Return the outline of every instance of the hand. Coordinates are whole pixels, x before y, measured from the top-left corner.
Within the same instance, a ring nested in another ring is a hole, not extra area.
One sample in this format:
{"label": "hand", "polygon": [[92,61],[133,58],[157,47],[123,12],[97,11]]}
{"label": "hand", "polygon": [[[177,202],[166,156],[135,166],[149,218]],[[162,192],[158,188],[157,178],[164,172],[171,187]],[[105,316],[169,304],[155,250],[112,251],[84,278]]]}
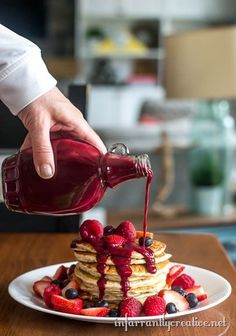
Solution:
{"label": "hand", "polygon": [[55,169],[54,158],[51,144],[50,137],[69,137],[77,139],[82,139],[87,141],[99,149],[103,154],[107,151],[102,141],[92,128],[88,125],[81,112],[56,88],[54,88],[31,103],[18,113],[18,116],[28,131],[28,133],[20,150],[30,147],[33,147],[33,158],[35,168],[40,177],[47,179],[53,176]]}

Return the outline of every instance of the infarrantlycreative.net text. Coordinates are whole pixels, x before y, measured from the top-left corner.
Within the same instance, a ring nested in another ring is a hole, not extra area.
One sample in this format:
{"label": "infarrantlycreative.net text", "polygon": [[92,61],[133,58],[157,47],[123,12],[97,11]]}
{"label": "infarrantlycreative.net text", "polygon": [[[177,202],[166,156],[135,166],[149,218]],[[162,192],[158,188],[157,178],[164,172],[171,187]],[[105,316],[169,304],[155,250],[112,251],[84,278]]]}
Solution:
{"label": "infarrantlycreative.net text", "polygon": [[127,317],[126,317],[122,320],[116,319],[114,322],[115,327],[120,327],[125,329],[125,331],[128,331],[128,328],[137,327],[163,327],[167,329],[167,331],[171,331],[171,329],[177,327],[204,328],[221,327],[225,328],[228,326],[228,322],[226,321],[225,317],[222,317],[222,320],[209,321],[203,320],[199,320],[198,317],[194,316],[189,320],[166,320],[163,318],[156,320],[131,320]]}

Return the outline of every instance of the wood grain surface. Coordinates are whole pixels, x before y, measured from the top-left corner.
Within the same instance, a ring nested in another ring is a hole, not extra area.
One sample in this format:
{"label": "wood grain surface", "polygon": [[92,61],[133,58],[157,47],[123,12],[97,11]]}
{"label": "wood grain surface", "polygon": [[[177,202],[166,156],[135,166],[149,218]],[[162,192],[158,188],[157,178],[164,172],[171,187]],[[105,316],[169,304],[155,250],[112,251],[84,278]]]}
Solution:
{"label": "wood grain surface", "polygon": [[233,292],[228,300],[216,307],[201,313],[179,319],[177,321],[184,321],[189,324],[193,317],[199,321],[221,321],[226,326],[220,327],[173,327],[169,333],[167,327],[133,326],[129,326],[127,333],[123,327],[115,327],[113,324],[109,325],[80,322],[47,314],[32,310],[17,303],[9,295],[7,289],[9,282],[19,275],[30,270],[52,264],[65,262],[74,260],[73,255],[70,249],[70,242],[77,236],[74,234],[33,234],[29,233],[19,234],[0,234],[0,315],[0,336],[73,336],[77,335],[94,336],[105,336],[109,333],[110,336],[130,334],[131,335],[167,335],[173,336],[178,335],[185,336],[189,335],[204,336],[225,335],[236,336],[236,272],[234,267],[218,240],[213,235],[180,235],[170,234],[156,236],[161,240],[167,243],[167,250],[174,255],[173,261],[185,263],[202,267],[217,272],[226,278],[231,284],[233,288]]}

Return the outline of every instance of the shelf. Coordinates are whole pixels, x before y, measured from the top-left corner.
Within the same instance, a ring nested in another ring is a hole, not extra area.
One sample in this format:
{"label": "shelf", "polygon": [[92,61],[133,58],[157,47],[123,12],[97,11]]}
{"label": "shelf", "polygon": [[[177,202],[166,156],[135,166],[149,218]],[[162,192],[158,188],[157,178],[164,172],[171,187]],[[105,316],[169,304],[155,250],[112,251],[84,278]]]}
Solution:
{"label": "shelf", "polygon": [[134,53],[130,53],[104,54],[97,54],[93,53],[81,55],[82,58],[85,59],[91,60],[98,59],[124,59],[131,59],[156,60],[160,60],[164,59],[165,53],[163,49],[161,48],[157,48],[159,49],[153,49],[144,53],[140,53],[136,54]]}
{"label": "shelf", "polygon": [[[187,229],[195,228],[212,227],[219,226],[236,225],[236,207],[231,215],[224,215],[213,217],[207,217],[193,214],[189,213],[184,214],[170,218],[165,218],[158,215],[154,212],[150,210],[148,218],[149,226],[149,230],[155,232],[159,230]],[[137,230],[142,230],[143,224],[143,209],[129,209],[121,210],[109,209],[107,215],[107,224],[116,226],[123,220],[128,218],[134,223]]]}

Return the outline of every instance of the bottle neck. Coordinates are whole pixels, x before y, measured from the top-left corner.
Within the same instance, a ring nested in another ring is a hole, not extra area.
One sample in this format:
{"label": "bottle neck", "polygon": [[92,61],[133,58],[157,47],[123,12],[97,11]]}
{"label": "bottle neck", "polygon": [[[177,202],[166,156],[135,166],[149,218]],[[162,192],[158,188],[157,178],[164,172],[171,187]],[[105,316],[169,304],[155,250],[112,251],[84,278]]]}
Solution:
{"label": "bottle neck", "polygon": [[151,176],[152,172],[151,166],[149,158],[147,154],[137,155],[119,155],[111,153],[107,153],[104,157],[102,167],[103,179],[106,185],[112,188],[121,183],[128,180],[144,177]]}

